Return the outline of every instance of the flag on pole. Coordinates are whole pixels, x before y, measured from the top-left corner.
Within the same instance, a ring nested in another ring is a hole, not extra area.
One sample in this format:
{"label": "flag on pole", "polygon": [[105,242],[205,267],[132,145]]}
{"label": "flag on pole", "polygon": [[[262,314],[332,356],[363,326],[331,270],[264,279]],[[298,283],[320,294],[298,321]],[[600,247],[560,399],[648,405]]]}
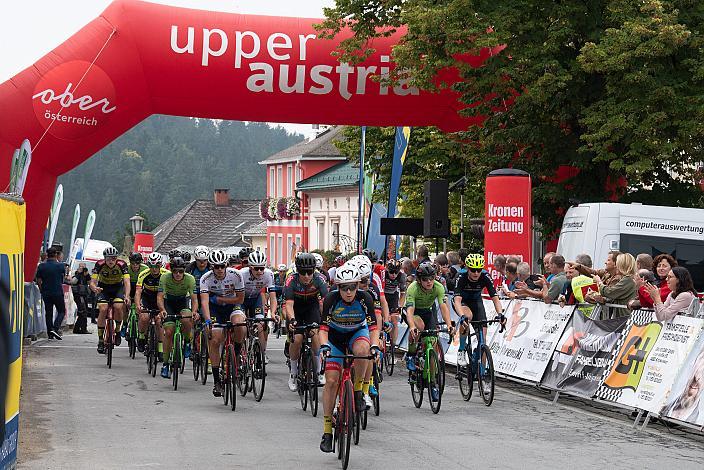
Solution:
{"label": "flag on pole", "polygon": [[[397,203],[401,180],[403,167],[406,158],[411,131],[411,127],[397,127],[396,131],[390,185],[387,217],[392,218],[397,216]],[[392,251],[389,247],[389,241],[387,236],[385,243],[387,250],[387,258],[396,257],[396,249]],[[399,244],[398,235],[394,247],[397,248]]]}
{"label": "flag on pole", "polygon": [[363,246],[363,238],[365,233],[364,228],[364,207],[365,201],[364,186],[364,166],[366,130],[366,126],[361,126],[361,133],[360,157],[359,166],[359,181],[358,204],[358,218],[357,247],[357,253],[361,253]]}
{"label": "flag on pole", "polygon": [[76,204],[74,211],[72,226],[71,237],[70,241],[69,250],[72,249],[75,241],[77,230],[80,218],[80,204]]}
{"label": "flag on pole", "polygon": [[80,257],[77,256],[77,259],[84,259],[84,255],[87,249],[92,233],[96,218],[96,214],[94,210],[91,210],[87,217],[84,235],[83,240],[83,246]]}
{"label": "flag on pole", "polygon": [[50,221],[48,241],[48,247],[52,246],[55,234],[59,216],[61,207],[63,202],[63,186],[59,184],[56,191],[50,215]]}
{"label": "flag on pole", "polygon": [[14,192],[20,195],[22,195],[25,185],[32,156],[31,145],[28,139],[25,139],[22,144],[19,150],[19,155],[17,179]]}

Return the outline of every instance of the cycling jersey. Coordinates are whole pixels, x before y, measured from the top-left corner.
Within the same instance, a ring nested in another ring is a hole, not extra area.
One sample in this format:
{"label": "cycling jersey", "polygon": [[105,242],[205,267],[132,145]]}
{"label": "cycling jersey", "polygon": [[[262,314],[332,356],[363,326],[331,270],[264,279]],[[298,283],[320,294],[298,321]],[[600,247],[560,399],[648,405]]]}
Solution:
{"label": "cycling jersey", "polygon": [[459,275],[455,292],[455,296],[460,296],[462,300],[462,305],[469,307],[472,312],[472,320],[477,321],[486,320],[486,314],[483,303],[482,293],[485,288],[491,298],[497,295],[492,281],[486,272],[482,272],[478,280],[474,281],[469,278],[469,273],[465,272]]}
{"label": "cycling jersey", "polygon": [[327,295],[328,291],[327,284],[324,279],[319,273],[315,272],[310,283],[305,285],[300,282],[299,274],[295,273],[289,276],[284,287],[284,300],[294,300],[294,307],[301,305],[305,305],[313,303],[319,303],[320,299]]}
{"label": "cycling jersey", "polygon": [[160,279],[162,275],[168,272],[165,268],[160,268],[160,273],[155,276],[151,274],[150,270],[143,271],[138,278],[137,285],[142,288],[141,299],[142,305],[147,308],[152,310],[157,309],[156,298],[157,300],[157,294],[159,289]]}
{"label": "cycling jersey", "polygon": [[250,268],[246,267],[240,271],[244,285],[245,299],[250,298],[259,297],[264,288],[268,292],[274,291],[274,283],[273,274],[270,269],[265,269],[263,273],[257,279],[253,274]]}
{"label": "cycling jersey", "polygon": [[316,267],[316,272],[320,274],[325,279],[326,283],[330,284],[330,277],[328,272],[322,269],[317,269]]}
{"label": "cycling jersey", "polygon": [[199,269],[196,261],[192,261],[186,269],[186,272],[194,276],[195,282],[196,293],[198,294],[200,291],[200,280],[204,274],[211,270],[211,267],[209,263],[207,263],[203,271]]}
{"label": "cycling jersey", "polygon": [[239,292],[243,292],[244,286],[241,274],[236,270],[232,268],[227,268],[226,273],[224,278],[220,280],[216,278],[214,271],[209,271],[201,277],[200,284],[200,293],[206,293],[217,296],[230,297],[236,297]]}
{"label": "cycling jersey", "polygon": [[358,290],[354,299],[350,304],[344,301],[339,291],[333,291],[326,295],[323,305],[323,311],[321,319],[321,330],[328,331],[331,329],[343,332],[348,332],[355,331],[361,327],[368,326],[370,330],[376,327],[376,321],[374,318],[374,305],[372,297],[368,292]]}
{"label": "cycling jersey", "polygon": [[162,293],[163,291],[165,299],[173,299],[177,298],[190,297],[191,294],[195,293],[195,278],[190,274],[184,273],[184,277],[179,283],[174,279],[172,272],[167,272],[161,276],[159,285],[158,292]]}
{"label": "cycling jersey", "polygon": [[130,279],[127,263],[122,260],[118,259],[115,264],[111,269],[104,260],[97,261],[92,272],[92,279],[97,280],[99,287],[110,286],[115,286],[122,285],[124,279]]}
{"label": "cycling jersey", "polygon": [[439,305],[444,304],[445,302],[445,290],[441,283],[437,281],[434,281],[433,287],[427,291],[422,287],[418,281],[414,281],[408,288],[406,296],[406,307],[413,307],[417,310],[428,310],[432,309],[436,300],[437,300]]}
{"label": "cycling jersey", "polygon": [[402,293],[405,293],[407,289],[406,277],[405,273],[401,272],[398,273],[395,279],[390,278],[387,271],[385,271],[384,276],[384,292],[387,296],[390,295]]}
{"label": "cycling jersey", "polygon": [[131,264],[128,264],[128,273],[130,278],[130,282],[131,288],[130,295],[133,299],[136,289],[137,282],[139,277],[144,271],[150,269],[146,265],[140,264],[137,270],[133,270]]}

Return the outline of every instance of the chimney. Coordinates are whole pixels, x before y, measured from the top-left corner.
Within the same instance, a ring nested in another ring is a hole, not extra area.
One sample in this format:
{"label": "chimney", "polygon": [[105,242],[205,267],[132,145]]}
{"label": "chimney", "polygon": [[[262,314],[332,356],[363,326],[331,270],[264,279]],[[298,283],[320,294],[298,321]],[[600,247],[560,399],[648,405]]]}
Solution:
{"label": "chimney", "polygon": [[229,189],[214,189],[214,202],[216,207],[228,207],[230,204]]}

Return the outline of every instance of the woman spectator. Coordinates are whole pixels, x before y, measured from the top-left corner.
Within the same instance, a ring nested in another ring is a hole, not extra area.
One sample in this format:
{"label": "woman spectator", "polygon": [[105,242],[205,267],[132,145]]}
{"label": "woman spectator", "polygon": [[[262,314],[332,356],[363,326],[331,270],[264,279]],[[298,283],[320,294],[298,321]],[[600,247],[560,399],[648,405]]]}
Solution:
{"label": "woman spectator", "polygon": [[662,299],[666,299],[670,292],[670,288],[668,287],[667,276],[671,269],[679,265],[677,262],[670,254],[660,254],[654,258],[654,262],[655,286],[661,289],[660,295]]}
{"label": "woman spectator", "polygon": [[636,298],[637,290],[634,277],[636,273],[636,263],[635,259],[631,254],[625,253],[621,253],[616,257],[615,267],[616,273],[613,277],[618,277],[617,281],[607,284],[597,274],[593,278],[598,287],[599,293],[603,298],[606,303],[615,304],[624,306],[623,308],[612,308],[611,318],[630,314],[628,310],[625,306],[632,300]]}
{"label": "woman spectator", "polygon": [[691,276],[688,270],[684,267],[674,266],[666,276],[666,281],[671,292],[663,303],[658,287],[652,284],[646,286],[654,302],[656,318],[660,321],[670,321],[681,311],[685,311],[696,297],[696,293]]}

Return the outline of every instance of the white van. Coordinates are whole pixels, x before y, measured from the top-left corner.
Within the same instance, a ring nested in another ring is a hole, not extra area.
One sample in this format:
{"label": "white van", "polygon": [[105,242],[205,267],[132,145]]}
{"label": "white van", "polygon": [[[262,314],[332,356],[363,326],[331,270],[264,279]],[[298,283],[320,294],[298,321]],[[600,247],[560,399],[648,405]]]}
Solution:
{"label": "white van", "polygon": [[[108,247],[112,246],[109,242],[101,240],[90,239],[87,248],[83,254],[83,238],[76,238],[73,245],[70,250],[67,263],[69,264],[71,274],[77,269],[79,262],[85,262],[89,271],[92,271],[94,264],[99,260],[103,259],[103,250]],[[82,260],[76,260],[77,254],[82,254]]]}
{"label": "white van", "polygon": [[640,253],[650,253],[653,257],[662,253],[670,254],[683,266],[687,268],[693,276],[695,287],[699,292],[704,291],[704,209],[655,206],[638,204],[600,203],[584,203],[570,208],[565,215],[558,243],[557,251],[569,261],[574,259],[579,253],[586,253],[592,256],[596,268],[602,267],[609,251],[614,250],[630,253],[635,256]]}

